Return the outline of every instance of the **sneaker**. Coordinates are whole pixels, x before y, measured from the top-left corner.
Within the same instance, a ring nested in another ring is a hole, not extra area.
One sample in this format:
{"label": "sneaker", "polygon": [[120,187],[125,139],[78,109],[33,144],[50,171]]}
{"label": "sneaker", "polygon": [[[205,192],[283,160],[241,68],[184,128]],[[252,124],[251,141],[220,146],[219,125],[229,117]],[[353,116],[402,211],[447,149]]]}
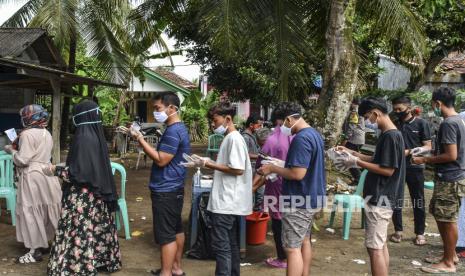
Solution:
{"label": "sneaker", "polygon": [[272,267],[277,268],[286,269],[287,267],[287,261],[283,261],[276,258],[269,258],[264,262],[268,265]]}

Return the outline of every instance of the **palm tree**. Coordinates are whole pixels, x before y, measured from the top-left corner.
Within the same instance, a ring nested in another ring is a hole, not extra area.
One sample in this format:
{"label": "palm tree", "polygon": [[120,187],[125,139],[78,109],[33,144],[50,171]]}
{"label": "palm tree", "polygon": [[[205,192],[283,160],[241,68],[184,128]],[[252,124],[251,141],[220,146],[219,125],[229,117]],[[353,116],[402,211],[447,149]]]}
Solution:
{"label": "palm tree", "polygon": [[[132,7],[131,1],[125,0],[29,0],[1,26],[6,27],[38,27],[46,29],[53,37],[54,42],[61,51],[63,55],[68,57],[67,71],[74,73],[76,65],[76,50],[77,42],[82,40],[86,46],[91,56],[96,58],[99,67],[106,73],[106,79],[114,82],[128,84],[132,75],[146,60],[137,57],[155,43],[165,50],[166,44],[161,37],[162,29],[155,29],[156,25],[149,28],[151,35],[146,35],[142,39],[127,19]],[[62,120],[68,122],[70,106],[70,97],[64,97]],[[61,136],[64,140],[67,135],[67,123],[63,123],[61,130]],[[0,5],[6,3],[15,1],[7,0],[0,0]],[[72,87],[68,87],[68,94],[72,94]]]}
{"label": "palm tree", "polygon": [[[320,123],[320,127],[329,146],[336,143],[350,102],[357,89],[359,75],[358,72],[362,59],[354,41],[354,18],[358,18],[371,27],[371,36],[381,41],[396,54],[396,58],[421,64],[426,50],[426,40],[421,26],[412,12],[408,1],[402,0],[227,0],[145,0],[135,11],[137,17],[147,20],[172,20],[176,18],[176,14],[184,12],[191,5],[200,6],[201,11],[198,15],[201,34],[207,37],[206,42],[227,58],[239,55],[244,51],[269,51],[270,56],[276,56],[276,70],[278,70],[278,92],[280,100],[293,99],[293,91],[289,91],[290,67],[292,63],[304,63],[317,53],[317,49],[326,49],[323,74],[323,89],[320,95],[318,110],[314,114]],[[267,41],[267,43],[254,43],[250,41]],[[172,15],[163,17],[163,13]]]}

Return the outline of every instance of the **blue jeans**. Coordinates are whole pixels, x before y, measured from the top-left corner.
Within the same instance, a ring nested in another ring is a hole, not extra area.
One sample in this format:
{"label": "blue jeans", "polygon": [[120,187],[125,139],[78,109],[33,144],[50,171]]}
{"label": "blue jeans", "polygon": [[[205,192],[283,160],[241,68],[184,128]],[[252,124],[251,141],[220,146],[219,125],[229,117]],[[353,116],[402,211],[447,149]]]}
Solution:
{"label": "blue jeans", "polygon": [[215,276],[240,276],[240,253],[239,238],[240,216],[212,213],[211,218],[212,225],[211,236],[211,247],[216,260],[216,265]]}

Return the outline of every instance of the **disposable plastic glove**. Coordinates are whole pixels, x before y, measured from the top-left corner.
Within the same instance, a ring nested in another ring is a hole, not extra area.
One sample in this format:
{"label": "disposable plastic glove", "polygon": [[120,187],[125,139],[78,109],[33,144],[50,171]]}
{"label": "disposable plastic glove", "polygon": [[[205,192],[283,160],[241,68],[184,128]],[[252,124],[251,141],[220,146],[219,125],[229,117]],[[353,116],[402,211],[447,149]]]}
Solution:
{"label": "disposable plastic glove", "polygon": [[429,150],[424,148],[425,147],[417,147],[413,149],[412,148],[411,152],[410,152],[412,156],[418,156],[423,154],[429,152]]}
{"label": "disposable plastic glove", "polygon": [[267,157],[269,158],[262,160],[261,164],[270,164],[283,168],[285,167],[285,161],[275,158],[271,157]]}
{"label": "disposable plastic glove", "polygon": [[345,154],[345,158],[344,156],[343,162],[344,166],[348,169],[353,168],[360,168],[357,163],[359,160],[359,158],[353,155],[348,152],[344,152]]}
{"label": "disposable plastic glove", "polygon": [[143,137],[143,135],[138,128],[136,128],[132,126],[133,127],[129,128],[129,133],[135,140],[139,140],[139,138]]}

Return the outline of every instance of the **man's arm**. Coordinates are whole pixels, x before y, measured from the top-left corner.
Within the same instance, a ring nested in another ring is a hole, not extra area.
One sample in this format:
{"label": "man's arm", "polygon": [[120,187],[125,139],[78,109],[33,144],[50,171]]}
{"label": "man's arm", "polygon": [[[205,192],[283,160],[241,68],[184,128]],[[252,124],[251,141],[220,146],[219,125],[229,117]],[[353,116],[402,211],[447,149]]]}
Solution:
{"label": "man's arm", "polygon": [[210,161],[206,161],[205,163],[205,167],[213,170],[217,170],[227,174],[238,176],[242,175],[244,172],[244,170],[236,169],[230,167],[222,164],[214,163]]}
{"label": "man's arm", "polygon": [[265,181],[265,177],[261,175],[257,174],[256,173],[253,179],[253,185],[252,189],[254,193],[255,193],[257,189],[264,185]]}
{"label": "man's arm", "polygon": [[164,167],[169,164],[174,157],[174,155],[162,151],[158,151],[153,148],[152,145],[147,142],[142,138],[144,137],[139,137],[137,140],[144,151],[154,162],[158,167]]}
{"label": "man's arm", "polygon": [[307,172],[307,168],[297,167],[285,168],[279,167],[275,165],[270,164],[266,164],[261,167],[257,172],[263,175],[267,175],[271,173],[275,173],[281,176],[286,179],[291,180],[299,181],[303,179],[305,176]]}
{"label": "man's arm", "polygon": [[249,158],[255,160],[257,160],[259,156],[258,154],[249,153]]}
{"label": "man's arm", "polygon": [[416,164],[425,164],[423,163],[432,164],[436,164],[447,163],[451,162],[456,161],[458,157],[458,153],[457,146],[456,144],[445,144],[444,147],[445,152],[441,154],[435,156],[427,157],[414,157],[412,161]]}
{"label": "man's arm", "polygon": [[395,169],[393,168],[381,167],[380,165],[365,161],[361,159],[359,159],[357,163],[358,166],[376,174],[389,177],[393,175],[395,171]]}
{"label": "man's arm", "polygon": [[373,156],[366,155],[353,150],[351,150],[343,146],[337,146],[337,150],[343,150],[348,152],[354,156],[358,157],[359,159],[363,161],[370,162],[373,160]]}

